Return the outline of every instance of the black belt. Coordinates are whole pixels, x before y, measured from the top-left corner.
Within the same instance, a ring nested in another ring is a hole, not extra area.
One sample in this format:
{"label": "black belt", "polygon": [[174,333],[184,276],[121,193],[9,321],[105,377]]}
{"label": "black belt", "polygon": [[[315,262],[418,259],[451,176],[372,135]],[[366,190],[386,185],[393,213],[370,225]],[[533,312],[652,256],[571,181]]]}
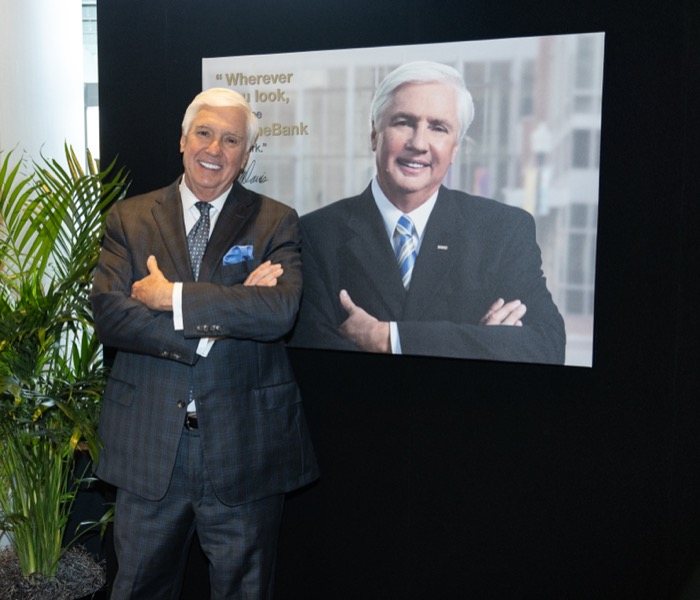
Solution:
{"label": "black belt", "polygon": [[186,429],[190,430],[193,429],[198,429],[198,419],[196,414],[188,414],[186,417],[184,425]]}

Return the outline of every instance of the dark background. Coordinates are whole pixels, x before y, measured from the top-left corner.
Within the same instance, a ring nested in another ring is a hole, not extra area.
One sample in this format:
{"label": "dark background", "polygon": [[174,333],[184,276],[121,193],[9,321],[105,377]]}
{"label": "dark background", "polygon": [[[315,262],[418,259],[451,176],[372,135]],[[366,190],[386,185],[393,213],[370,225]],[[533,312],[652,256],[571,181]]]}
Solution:
{"label": "dark background", "polygon": [[[623,0],[566,1],[408,0],[286,0],[107,0],[98,2],[101,153],[103,164],[115,157],[131,171],[133,194],[170,184],[182,171],[178,145],[182,115],[190,99],[201,90],[201,58],[206,57],[604,31],[606,37],[593,369],[291,350],[323,474],[319,483],[289,498],[281,535],[277,599],[650,599],[700,599],[694,572],[700,565],[700,422],[698,369],[700,322],[698,229],[700,29],[697,0],[660,2]],[[195,565],[189,584],[205,586]]]}

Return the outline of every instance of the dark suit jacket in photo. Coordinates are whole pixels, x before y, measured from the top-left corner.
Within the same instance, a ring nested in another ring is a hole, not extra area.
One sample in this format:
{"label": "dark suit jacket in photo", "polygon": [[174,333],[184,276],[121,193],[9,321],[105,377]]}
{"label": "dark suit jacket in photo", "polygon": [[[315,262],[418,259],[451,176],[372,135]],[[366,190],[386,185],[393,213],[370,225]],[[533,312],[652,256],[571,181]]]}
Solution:
{"label": "dark suit jacket in photo", "polygon": [[[361,195],[339,201],[301,217],[303,252],[304,292],[301,309],[292,344],[300,347],[357,350],[356,346],[342,337],[337,328],[348,317],[337,298],[341,289],[346,289],[354,303],[381,321],[397,321],[402,352],[406,354],[560,364],[564,362],[565,340],[564,323],[547,288],[541,267],[541,254],[535,238],[534,218],[523,210],[442,187],[426,227],[408,291],[404,290],[396,258],[369,186]],[[480,325],[480,320],[497,298],[522,301],[527,307],[522,327]]]}
{"label": "dark suit jacket in photo", "polygon": [[[194,389],[205,463],[218,499],[232,506],[295,489],[316,479],[318,472],[298,390],[283,341],[294,323],[302,291],[298,216],[291,208],[234,184],[214,228],[202,260],[199,281],[193,282],[180,196],[177,181],[166,188],[116,203],[108,216],[104,243],[91,294],[98,335],[105,346],[117,349],[104,400],[99,430],[104,446],[97,469],[99,478],[148,499],[161,499],[168,487],[182,431],[190,386]],[[184,331],[174,331],[172,312],[153,311],[129,296],[132,283],[148,275],[146,261],[153,254],[168,281],[183,281]],[[267,258],[282,265],[285,271],[275,287],[247,287],[242,285],[248,274]],[[233,246],[253,246],[253,259],[224,265],[223,258]],[[196,355],[196,350],[201,337],[218,337],[207,358]]]}

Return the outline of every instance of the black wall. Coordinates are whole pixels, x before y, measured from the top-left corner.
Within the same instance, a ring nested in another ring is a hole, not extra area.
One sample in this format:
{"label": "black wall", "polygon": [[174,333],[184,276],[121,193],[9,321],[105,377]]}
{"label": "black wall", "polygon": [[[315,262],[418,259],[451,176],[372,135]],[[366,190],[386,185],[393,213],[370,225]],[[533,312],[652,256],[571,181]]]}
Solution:
{"label": "black wall", "polygon": [[178,145],[181,117],[189,101],[201,88],[201,57],[206,57],[600,31],[606,34],[594,365],[592,369],[293,350],[292,354],[323,473],[321,482],[289,499],[280,543],[278,599],[623,599],[648,600],[700,598],[692,577],[700,559],[700,390],[698,371],[700,320],[698,215],[700,31],[697,0],[596,0],[587,2],[494,0],[353,0],[259,1],[227,0],[105,0],[98,3],[102,161],[117,159],[131,170],[134,194],[168,184],[182,171]]}

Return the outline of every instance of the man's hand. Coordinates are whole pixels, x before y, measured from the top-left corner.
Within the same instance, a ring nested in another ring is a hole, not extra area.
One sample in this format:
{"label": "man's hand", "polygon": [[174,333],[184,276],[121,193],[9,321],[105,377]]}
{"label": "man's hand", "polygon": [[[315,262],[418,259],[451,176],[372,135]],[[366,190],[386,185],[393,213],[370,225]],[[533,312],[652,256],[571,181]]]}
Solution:
{"label": "man's hand", "polygon": [[341,290],[339,297],[341,304],[349,316],[338,328],[343,336],[354,343],[362,350],[370,352],[390,353],[390,342],[389,323],[380,321],[353,303],[346,290]]}
{"label": "man's hand", "polygon": [[250,273],[244,282],[244,286],[258,286],[271,287],[277,285],[277,281],[284,271],[280,264],[272,264],[270,259],[259,265],[254,271]]}
{"label": "man's hand", "polygon": [[131,290],[131,297],[140,301],[148,307],[154,310],[165,311],[172,310],[172,296],[173,284],[165,278],[163,274],[158,267],[157,260],[152,254],[147,261],[147,267],[149,271],[149,275],[134,283]]}
{"label": "man's hand", "polygon": [[522,326],[521,318],[525,315],[527,308],[520,300],[514,300],[507,303],[501,297],[493,303],[481,320],[481,323],[485,325],[507,325]]}

